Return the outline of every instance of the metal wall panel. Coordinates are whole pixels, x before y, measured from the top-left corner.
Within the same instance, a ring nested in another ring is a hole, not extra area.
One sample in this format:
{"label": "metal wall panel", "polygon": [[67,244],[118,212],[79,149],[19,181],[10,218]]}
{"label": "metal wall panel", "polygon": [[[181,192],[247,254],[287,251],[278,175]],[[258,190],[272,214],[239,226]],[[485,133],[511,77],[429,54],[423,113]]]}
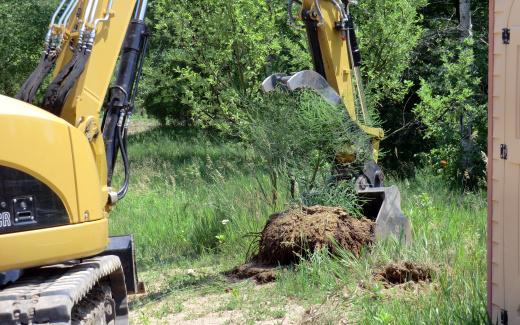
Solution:
{"label": "metal wall panel", "polygon": [[[491,237],[489,243],[489,294],[492,322],[500,324],[502,311],[507,311],[508,324],[520,324],[520,220],[519,216],[520,204],[520,94],[519,90],[520,84],[520,1],[514,0],[495,0],[490,2],[490,23],[492,27],[492,33],[490,39],[490,111],[490,141],[489,156],[491,167],[491,176],[489,180],[490,198],[490,216],[488,233]],[[509,44],[503,41],[503,32],[506,27],[510,32]],[[507,145],[507,159],[501,156],[501,145]]]}

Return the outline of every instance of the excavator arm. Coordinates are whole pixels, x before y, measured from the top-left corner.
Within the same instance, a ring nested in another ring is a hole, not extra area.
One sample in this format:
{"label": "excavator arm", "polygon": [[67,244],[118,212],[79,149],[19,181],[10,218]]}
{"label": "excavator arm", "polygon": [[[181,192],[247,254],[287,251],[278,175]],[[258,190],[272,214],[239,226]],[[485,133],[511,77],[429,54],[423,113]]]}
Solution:
{"label": "excavator arm", "polygon": [[[147,0],[61,0],[51,19],[40,62],[16,95],[16,99],[0,96],[0,137],[5,140],[0,154],[0,245],[9,249],[0,250],[0,324],[37,323],[68,324],[74,316],[73,307],[96,292],[105,292],[105,301],[100,301],[101,307],[112,305],[107,314],[119,324],[127,323],[128,308],[126,294],[141,292],[136,273],[132,236],[109,238],[108,227],[108,215],[113,205],[125,196],[128,188],[129,168],[126,146],[127,126],[134,107],[134,101],[147,42],[147,31],[144,21],[147,5]],[[114,189],[112,178],[118,153],[122,157],[125,173],[123,185]],[[52,80],[46,89],[41,89],[48,74]],[[25,299],[38,295],[40,299]],[[117,72],[110,86],[118,62]],[[18,294],[26,291],[32,294]]]}
{"label": "excavator arm", "polygon": [[[307,34],[309,50],[314,66],[314,71],[303,71],[291,76],[276,74],[266,79],[263,84],[264,91],[273,91],[277,83],[282,82],[291,90],[306,88],[317,91],[329,103],[343,105],[350,119],[356,123],[362,130],[372,138],[373,158],[377,163],[379,151],[379,142],[384,136],[384,130],[367,125],[369,121],[365,98],[360,71],[361,55],[358,47],[353,18],[349,11],[350,1],[330,0],[288,0],[289,14],[291,16],[294,5],[300,5],[298,19],[303,22],[305,30]],[[290,21],[295,21],[294,17],[290,16]]]}
{"label": "excavator arm", "polygon": [[[52,18],[46,38],[44,52],[37,68],[24,84],[17,95],[17,99],[32,103],[46,75],[53,69],[53,78],[45,93],[41,106],[45,110],[63,119],[84,133],[91,145],[98,169],[103,195],[109,198],[108,203],[113,204],[123,197],[128,187],[128,174],[122,188],[117,191],[110,188],[115,164],[118,152],[122,153],[125,169],[128,169],[124,140],[129,119],[132,113],[147,41],[147,32],[144,20],[148,1],[137,1],[100,0],[62,0]],[[118,59],[121,60],[114,84],[108,88]],[[101,120],[100,114],[104,106],[105,114]],[[110,94],[105,104],[107,90]]]}
{"label": "excavator arm", "polygon": [[[274,91],[278,85],[291,91],[299,89],[311,89],[323,97],[329,104],[343,106],[349,118],[366,134],[371,138],[372,157],[370,161],[354,164],[356,157],[355,153],[347,155],[348,160],[343,159],[341,153],[337,154],[333,175],[336,180],[342,180],[356,174],[355,185],[362,202],[364,215],[376,221],[376,238],[383,238],[394,235],[408,241],[411,237],[410,223],[401,211],[399,190],[394,186],[384,188],[384,176],[381,168],[377,165],[380,142],[384,137],[384,130],[369,125],[369,118],[360,70],[361,60],[353,19],[349,7],[357,2],[352,0],[288,0],[289,20],[295,24],[300,20],[307,35],[309,52],[313,62],[314,70],[301,71],[291,75],[277,73],[265,79],[262,85],[263,90],[267,92]],[[297,18],[292,17],[295,5],[299,6]],[[358,171],[350,169],[362,164],[364,169]]]}

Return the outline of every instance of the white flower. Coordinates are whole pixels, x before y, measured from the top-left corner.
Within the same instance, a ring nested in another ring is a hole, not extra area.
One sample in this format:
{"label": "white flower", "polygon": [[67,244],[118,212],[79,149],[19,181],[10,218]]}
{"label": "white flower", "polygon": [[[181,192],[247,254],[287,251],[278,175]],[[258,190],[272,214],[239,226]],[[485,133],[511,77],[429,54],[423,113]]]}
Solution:
{"label": "white flower", "polygon": [[227,225],[229,222],[229,220],[227,219],[225,219],[221,221],[223,225]]}

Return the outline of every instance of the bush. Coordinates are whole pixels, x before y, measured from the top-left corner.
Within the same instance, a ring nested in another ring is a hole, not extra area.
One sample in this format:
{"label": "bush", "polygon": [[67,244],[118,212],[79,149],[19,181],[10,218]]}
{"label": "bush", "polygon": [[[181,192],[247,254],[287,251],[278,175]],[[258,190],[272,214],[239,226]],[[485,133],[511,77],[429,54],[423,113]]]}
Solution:
{"label": "bush", "polygon": [[[277,193],[283,181],[290,177],[297,187],[297,192],[302,193],[307,204],[314,204],[330,202],[337,202],[329,188],[333,160],[338,153],[355,154],[355,160],[350,166],[352,170],[361,170],[363,163],[371,157],[371,147],[369,137],[360,130],[358,126],[349,119],[342,106],[332,106],[312,92],[304,92],[290,93],[283,91],[278,91],[263,97],[259,98],[244,124],[240,136],[250,146],[257,155],[256,165],[263,169],[270,175],[272,187],[273,201],[276,201]],[[300,200],[300,196],[294,198]],[[346,190],[341,188],[342,193]]]}
{"label": "bush", "polygon": [[[177,121],[191,122],[204,127],[212,127],[234,133],[260,94],[260,83],[268,75],[274,72],[292,72],[311,68],[312,60],[308,52],[305,32],[287,25],[286,0],[194,1],[159,0],[151,4],[151,23],[153,34],[150,59],[147,63],[143,91],[143,97],[148,111],[165,123]],[[368,84],[368,98],[372,108],[389,98],[401,100],[411,84],[403,79],[403,73],[409,64],[411,52],[421,34],[417,10],[426,2],[406,0],[393,1],[365,0],[355,10],[354,15],[359,26],[360,41],[365,63],[363,69],[365,80]]]}
{"label": "bush", "polygon": [[367,88],[367,99],[372,107],[378,107],[387,100],[401,101],[412,85],[411,81],[404,79],[403,74],[410,67],[411,55],[423,31],[420,24],[421,20],[418,10],[426,5],[427,0],[400,0],[394,1],[364,0],[359,2],[359,6],[354,7],[354,16],[359,28],[360,47],[363,57],[363,71]]}
{"label": "bush", "polygon": [[414,111],[425,126],[424,135],[425,139],[435,142],[435,148],[423,155],[429,166],[434,166],[451,182],[466,188],[472,188],[485,184],[485,174],[486,166],[484,158],[487,145],[487,113],[485,98],[479,98],[479,88],[482,81],[476,72],[475,59],[472,39],[467,39],[465,43],[453,45],[451,51],[445,53],[441,56],[442,62],[442,67],[437,75],[427,80],[421,79],[421,87],[418,92],[422,102],[415,107]]}
{"label": "bush", "polygon": [[289,28],[282,27],[281,21],[286,22],[283,0],[271,1],[241,0],[188,1],[158,0],[151,5],[153,34],[151,58],[147,64],[147,77],[144,83],[145,104],[151,114],[157,117],[165,124],[180,119],[195,123],[200,126],[216,128],[223,131],[232,132],[238,128],[252,100],[259,95],[261,81],[273,70],[291,70],[293,64],[299,66],[302,62],[301,57],[305,56],[304,44],[305,38]]}

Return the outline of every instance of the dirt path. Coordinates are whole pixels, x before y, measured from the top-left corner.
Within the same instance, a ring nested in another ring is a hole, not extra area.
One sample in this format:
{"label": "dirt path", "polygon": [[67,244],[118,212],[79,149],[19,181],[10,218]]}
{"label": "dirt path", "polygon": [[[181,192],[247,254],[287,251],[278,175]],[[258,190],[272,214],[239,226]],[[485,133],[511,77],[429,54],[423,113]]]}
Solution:
{"label": "dirt path", "polygon": [[201,268],[199,269],[173,269],[165,271],[148,271],[143,274],[143,278],[147,284],[147,293],[134,298],[130,301],[131,307],[130,319],[132,324],[202,324],[207,325],[234,324],[279,324],[290,325],[301,324],[306,315],[306,308],[289,299],[280,300],[280,298],[272,299],[270,292],[275,291],[274,284],[257,285],[254,281],[248,280],[238,282],[229,280],[219,271],[209,268]]}

